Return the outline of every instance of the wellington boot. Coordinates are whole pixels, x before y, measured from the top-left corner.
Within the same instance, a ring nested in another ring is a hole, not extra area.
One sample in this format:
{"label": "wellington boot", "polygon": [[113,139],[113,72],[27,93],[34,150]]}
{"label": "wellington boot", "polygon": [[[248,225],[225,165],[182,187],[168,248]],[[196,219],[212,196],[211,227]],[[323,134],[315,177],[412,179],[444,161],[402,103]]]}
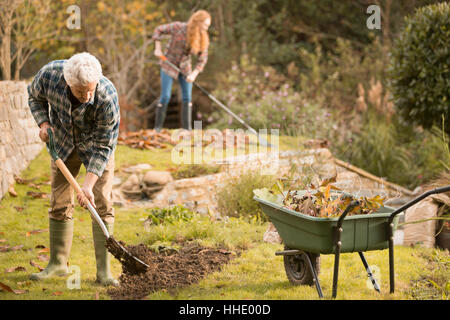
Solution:
{"label": "wellington boot", "polygon": [[164,124],[166,116],[168,105],[169,104],[163,104],[159,102],[156,106],[155,122],[154,129],[157,131],[155,132],[160,132]]}
{"label": "wellington boot", "polygon": [[50,219],[49,220],[50,255],[50,259],[46,268],[41,272],[31,274],[30,279],[35,280],[40,280],[59,275],[68,274],[68,268],[67,263],[72,244],[73,234],[73,227],[74,225],[73,220],[67,221],[61,221]]}
{"label": "wellington boot", "polygon": [[182,109],[182,125],[183,129],[190,130],[192,130],[192,103],[190,102],[183,102]]}
{"label": "wellington boot", "polygon": [[[108,251],[106,247],[106,238],[97,222],[93,221],[92,224],[92,228],[94,243],[96,261],[97,269],[97,277],[96,282],[102,285],[107,286],[111,285],[116,286],[120,283],[112,277],[110,269],[110,263],[111,255]],[[113,231],[113,224],[104,223],[111,236]]]}

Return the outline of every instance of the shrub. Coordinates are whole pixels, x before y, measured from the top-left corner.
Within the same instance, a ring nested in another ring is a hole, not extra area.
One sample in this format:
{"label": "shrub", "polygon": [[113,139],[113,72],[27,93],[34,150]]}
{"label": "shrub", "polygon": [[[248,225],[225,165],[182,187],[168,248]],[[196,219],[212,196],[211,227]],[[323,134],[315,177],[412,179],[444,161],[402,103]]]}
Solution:
{"label": "shrub", "polygon": [[258,217],[263,221],[267,221],[267,218],[260,208],[257,202],[253,198],[253,190],[271,186],[276,182],[276,178],[273,176],[260,174],[257,170],[245,172],[238,177],[232,177],[225,181],[224,185],[217,188],[216,193],[218,210],[223,215],[231,217]]}
{"label": "shrub", "polygon": [[[399,36],[392,49],[392,57],[390,69],[390,87],[395,100],[395,104],[401,115],[407,121],[421,125],[427,129],[439,123],[442,115],[448,120],[450,116],[450,110],[449,106],[450,100],[450,68],[449,64],[450,58],[450,5],[444,2],[419,8],[413,16],[408,16],[405,20],[405,26]],[[446,125],[446,132],[450,134],[450,125]]]}
{"label": "shrub", "polygon": [[318,43],[314,51],[308,51],[304,49],[300,51],[300,56],[302,63],[305,67],[301,72],[297,86],[308,100],[317,102],[321,107],[333,110],[340,111],[339,116],[344,116],[355,107],[355,102],[358,92],[358,84],[368,84],[373,79],[376,81],[383,80],[385,71],[384,58],[385,47],[381,44],[378,38],[374,38],[373,41],[362,49],[356,49],[352,42],[344,39],[338,38],[336,42],[336,47],[333,53],[330,52],[326,53]]}
{"label": "shrub", "polygon": [[[221,87],[213,92],[216,97],[227,104],[233,112],[254,129],[278,129],[280,134],[295,135],[306,135],[312,138],[321,138],[322,127],[329,124],[329,113],[317,104],[307,102],[300,93],[295,91],[294,82],[290,79],[276,72],[273,68],[264,66],[257,66],[256,62],[243,55],[239,65],[233,62],[233,67],[220,78]],[[245,129],[242,125],[231,116],[220,109],[211,114],[210,120],[214,128],[223,129],[227,128],[234,129],[240,128]]]}
{"label": "shrub", "polygon": [[181,205],[177,205],[169,208],[155,208],[151,209],[147,220],[153,224],[157,225],[165,223],[173,224],[176,222],[185,221],[189,221],[193,219],[194,213],[188,209]]}
{"label": "shrub", "polygon": [[219,172],[220,170],[220,166],[210,165],[203,165],[194,164],[190,165],[184,166],[178,168],[175,172],[171,173],[175,180],[176,179],[181,179],[197,177],[205,175],[214,174]]}

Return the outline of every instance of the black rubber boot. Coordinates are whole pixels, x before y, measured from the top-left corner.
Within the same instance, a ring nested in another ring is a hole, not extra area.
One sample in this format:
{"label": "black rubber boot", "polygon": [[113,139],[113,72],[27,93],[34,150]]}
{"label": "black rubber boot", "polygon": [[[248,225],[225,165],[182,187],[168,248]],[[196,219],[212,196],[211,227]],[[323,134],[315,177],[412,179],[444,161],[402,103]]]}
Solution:
{"label": "black rubber boot", "polygon": [[183,129],[190,130],[192,130],[192,102],[183,102],[182,111],[182,125]]}
{"label": "black rubber boot", "polygon": [[163,126],[166,116],[166,115],[168,104],[162,104],[160,101],[156,106],[155,125],[154,127],[157,132],[160,132]]}

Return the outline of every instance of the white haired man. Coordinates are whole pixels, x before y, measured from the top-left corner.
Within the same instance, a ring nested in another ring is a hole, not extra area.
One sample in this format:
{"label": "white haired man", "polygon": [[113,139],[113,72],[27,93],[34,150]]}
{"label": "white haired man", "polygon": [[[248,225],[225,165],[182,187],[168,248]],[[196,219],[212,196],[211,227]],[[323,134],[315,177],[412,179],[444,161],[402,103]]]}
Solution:
{"label": "white haired man", "polygon": [[[102,75],[102,69],[98,59],[86,52],[74,55],[70,59],[53,61],[44,66],[36,75],[28,88],[30,110],[40,130],[39,135],[42,141],[48,142],[47,128],[51,128],[54,134],[54,143],[59,156],[64,162],[74,177],[78,175],[82,163],[86,169],[86,175],[82,189],[87,200],[94,206],[112,235],[114,220],[114,209],[111,201],[112,183],[114,172],[114,153],[118,136],[120,117],[117,91],[112,83]],[[48,266],[41,273],[34,273],[29,277],[34,280],[40,280],[56,275],[68,273],[67,263],[72,243],[74,199],[73,189],[52,160],[51,165],[51,207],[49,211],[50,257]],[[97,223],[92,220],[92,228],[97,269],[97,281],[103,285],[117,285],[118,281],[112,277],[110,270],[110,256],[105,246],[106,239]],[[87,207],[84,198],[77,196],[77,200],[83,207]]]}

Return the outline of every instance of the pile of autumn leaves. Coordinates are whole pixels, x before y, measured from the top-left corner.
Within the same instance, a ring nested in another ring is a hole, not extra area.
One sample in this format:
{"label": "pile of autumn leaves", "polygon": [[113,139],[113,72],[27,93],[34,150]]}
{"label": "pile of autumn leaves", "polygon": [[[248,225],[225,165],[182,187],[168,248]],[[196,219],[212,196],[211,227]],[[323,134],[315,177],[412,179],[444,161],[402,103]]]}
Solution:
{"label": "pile of autumn leaves", "polygon": [[283,197],[283,206],[297,212],[315,217],[324,217],[328,218],[337,217],[343,214],[352,201],[358,201],[358,205],[352,208],[347,215],[357,215],[374,213],[383,206],[384,199],[378,195],[372,198],[364,197],[359,197],[343,192],[338,188],[331,184],[336,181],[334,177],[321,182],[318,186],[310,184],[307,190],[292,190],[284,191],[280,183],[276,184],[275,188]]}

